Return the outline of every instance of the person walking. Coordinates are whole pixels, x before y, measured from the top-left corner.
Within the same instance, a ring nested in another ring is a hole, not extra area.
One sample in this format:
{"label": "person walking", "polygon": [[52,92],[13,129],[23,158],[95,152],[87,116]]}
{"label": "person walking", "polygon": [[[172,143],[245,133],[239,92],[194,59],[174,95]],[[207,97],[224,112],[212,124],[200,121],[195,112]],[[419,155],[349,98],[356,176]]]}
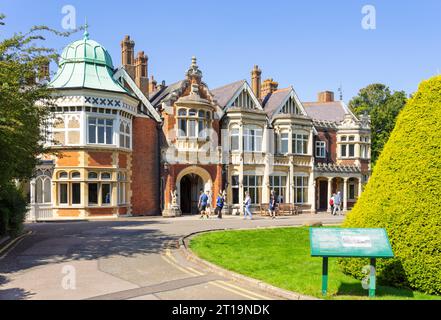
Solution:
{"label": "person walking", "polygon": [[341,193],[342,192],[338,191],[334,199],[334,207],[333,214],[336,215],[337,215],[337,210],[339,215],[341,214]]}
{"label": "person walking", "polygon": [[203,192],[203,188],[202,190],[201,188],[200,193],[198,205],[198,209],[199,208],[201,214],[200,218],[203,219],[206,214],[206,209],[208,200],[208,196]]}
{"label": "person walking", "polygon": [[275,219],[276,215],[275,211],[276,209],[276,197],[274,193],[274,190],[271,191],[271,192],[269,204],[269,213],[271,218],[274,219]]}
{"label": "person walking", "polygon": [[212,201],[213,199],[212,194],[210,190],[208,190],[206,191],[208,199],[207,202],[207,204],[206,213],[208,219],[211,215],[212,213],[211,207],[212,205]]}
{"label": "person walking", "polygon": [[250,210],[251,202],[251,198],[249,193],[248,190],[245,194],[244,209],[244,218],[245,220],[248,215],[250,217],[250,221],[252,218],[252,214]]}
{"label": "person walking", "polygon": [[334,212],[334,208],[335,198],[335,194],[334,192],[329,200],[329,202],[331,210],[331,213],[333,216]]}
{"label": "person walking", "polygon": [[222,219],[222,211],[224,204],[224,199],[225,201],[223,194],[220,192],[219,191],[217,198],[216,204],[215,213],[219,219]]}

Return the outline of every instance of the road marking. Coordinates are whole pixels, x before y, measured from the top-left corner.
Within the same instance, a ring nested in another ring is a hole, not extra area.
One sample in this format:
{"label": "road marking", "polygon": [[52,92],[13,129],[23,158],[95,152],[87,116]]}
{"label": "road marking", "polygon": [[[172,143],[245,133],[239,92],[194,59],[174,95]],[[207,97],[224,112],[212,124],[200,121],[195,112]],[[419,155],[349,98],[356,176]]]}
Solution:
{"label": "road marking", "polygon": [[[253,300],[270,300],[270,298],[257,294],[245,289],[239,287],[221,280],[216,280],[218,281],[213,281],[207,282],[218,287],[222,289],[233,293],[240,296]],[[180,266],[175,258],[172,254],[170,249],[166,249],[165,252],[161,256],[164,260],[178,269],[187,274],[194,276],[200,276],[205,274],[199,271],[198,271],[193,268]]]}
{"label": "road marking", "polygon": [[224,285],[223,285],[217,281],[212,281],[211,284],[218,287],[236,294],[249,299],[252,300],[259,300],[258,298],[250,295],[248,295],[232,288],[228,287]]}
{"label": "road marking", "polygon": [[220,280],[218,281],[225,285],[237,289],[235,290],[239,290],[245,292],[245,293],[253,295],[263,300],[271,300],[271,298],[261,295],[243,288],[235,285],[229,282],[224,281]]}
{"label": "road marking", "polygon": [[161,256],[164,260],[170,264],[183,272],[192,276],[198,275],[194,273],[193,273],[178,265],[174,263],[171,259],[164,255],[161,255]]}
{"label": "road marking", "polygon": [[13,240],[3,248],[0,250],[0,254],[3,253],[0,257],[0,261],[1,260],[9,254],[24,238],[26,236],[32,233],[32,231],[29,231],[24,234]]}
{"label": "road marking", "polygon": [[[166,249],[165,252],[166,256],[172,260],[176,265],[180,265],[179,263],[173,255],[170,249]],[[196,274],[197,275],[204,275],[205,273],[199,271],[191,267],[187,266],[183,268],[185,268],[190,271]]]}

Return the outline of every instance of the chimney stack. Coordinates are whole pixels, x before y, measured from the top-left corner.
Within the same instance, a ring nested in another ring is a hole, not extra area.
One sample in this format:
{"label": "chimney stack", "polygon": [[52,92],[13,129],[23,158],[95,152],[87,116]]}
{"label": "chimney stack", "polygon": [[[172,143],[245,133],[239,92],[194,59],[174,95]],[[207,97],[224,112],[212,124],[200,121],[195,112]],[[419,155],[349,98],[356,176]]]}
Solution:
{"label": "chimney stack", "polygon": [[261,71],[257,65],[254,65],[254,66],[251,72],[251,81],[252,89],[257,98],[260,99],[261,97]]}
{"label": "chimney stack", "polygon": [[278,89],[278,83],[276,82],[271,78],[272,79],[266,79],[263,83],[261,87],[261,98],[264,99],[268,94],[272,94],[274,92]]}
{"label": "chimney stack", "polygon": [[157,81],[155,80],[153,75],[151,75],[149,82],[149,92],[151,93],[157,90]]}
{"label": "chimney stack", "polygon": [[121,49],[122,65],[128,73],[132,78],[135,78],[135,72],[134,63],[135,65],[134,56],[134,51],[135,43],[132,39],[131,41],[129,34],[128,36],[127,34],[121,42]]}
{"label": "chimney stack", "polygon": [[334,100],[334,92],[330,91],[323,91],[318,93],[318,102],[324,103],[327,102],[333,102]]}
{"label": "chimney stack", "polygon": [[144,95],[148,96],[149,92],[149,83],[147,65],[148,57],[144,53],[144,51],[137,52],[137,56],[135,60],[135,82],[138,87],[144,94]]}

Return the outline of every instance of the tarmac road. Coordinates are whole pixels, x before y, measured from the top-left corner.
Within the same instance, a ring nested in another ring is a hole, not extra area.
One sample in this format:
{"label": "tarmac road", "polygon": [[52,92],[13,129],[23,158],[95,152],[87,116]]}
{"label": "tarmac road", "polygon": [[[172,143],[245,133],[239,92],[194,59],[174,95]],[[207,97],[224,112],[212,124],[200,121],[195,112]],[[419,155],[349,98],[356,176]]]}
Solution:
{"label": "tarmac road", "polygon": [[239,284],[205,270],[201,267],[188,261],[180,254],[177,248],[178,239],[193,232],[226,228],[230,229],[301,225],[306,221],[321,221],[325,223],[339,223],[343,218],[322,214],[312,215],[307,214],[293,217],[280,217],[275,220],[257,216],[252,222],[236,216],[227,216],[220,220],[213,218],[204,221],[194,216],[175,218],[152,217],[148,218],[130,218],[100,221],[36,223],[25,226],[33,232],[18,242],[0,256],[0,300],[11,299],[164,299],[170,300],[195,299],[223,300],[246,299],[258,300],[269,299],[280,299],[255,287]]}

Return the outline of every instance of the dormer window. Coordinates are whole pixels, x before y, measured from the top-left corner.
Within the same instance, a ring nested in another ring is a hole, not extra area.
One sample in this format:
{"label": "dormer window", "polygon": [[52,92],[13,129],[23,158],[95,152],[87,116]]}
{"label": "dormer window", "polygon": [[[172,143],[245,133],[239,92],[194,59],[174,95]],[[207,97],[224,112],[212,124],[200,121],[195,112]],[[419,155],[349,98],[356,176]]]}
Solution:
{"label": "dormer window", "polygon": [[191,109],[187,111],[187,109],[182,108],[178,110],[178,137],[183,138],[207,138],[208,132],[211,117],[211,112],[202,110]]}

